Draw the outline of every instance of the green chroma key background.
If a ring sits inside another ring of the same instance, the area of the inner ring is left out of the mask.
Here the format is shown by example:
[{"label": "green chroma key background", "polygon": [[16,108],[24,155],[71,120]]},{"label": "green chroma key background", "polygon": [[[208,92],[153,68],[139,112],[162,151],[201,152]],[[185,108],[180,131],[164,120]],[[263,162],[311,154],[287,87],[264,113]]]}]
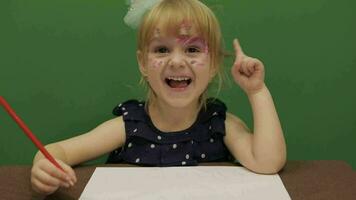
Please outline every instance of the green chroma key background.
[{"label": "green chroma key background", "polygon": [[[124,1],[44,0],[29,1],[23,0],[1,0],[0,5],[0,95],[4,96],[7,100],[42,142],[46,144],[86,132],[112,117],[112,108],[118,103],[131,98],[145,98],[144,90],[138,83],[140,78],[135,56],[136,40],[136,33],[122,22],[128,8]],[[288,160],[308,160],[331,159],[344,160],[356,167],[356,37],[356,1],[348,0],[333,1],[329,0],[299,1],[271,0],[272,1],[210,0],[205,2],[213,9],[221,23],[227,51],[233,53],[232,43],[233,37],[238,37],[246,54],[261,59],[266,67],[266,82],[273,95],[283,127],[288,147]],[[30,164],[36,151],[35,147],[27,138],[4,110],[0,108],[0,164]],[[246,96],[231,80],[230,69],[234,57],[228,57],[225,63],[225,70],[228,78],[219,96],[228,106],[229,111],[239,116],[252,128],[252,116],[250,106]],[[93,162],[104,162],[106,155]],[[213,87],[210,94],[215,94]]]}]

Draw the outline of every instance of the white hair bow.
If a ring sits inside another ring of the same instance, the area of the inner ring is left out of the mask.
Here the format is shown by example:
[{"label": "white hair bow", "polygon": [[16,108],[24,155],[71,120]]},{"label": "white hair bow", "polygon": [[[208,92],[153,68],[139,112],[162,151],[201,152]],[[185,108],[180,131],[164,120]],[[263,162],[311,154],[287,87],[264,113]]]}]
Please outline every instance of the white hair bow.
[{"label": "white hair bow", "polygon": [[134,29],[138,28],[139,24],[140,25],[143,15],[149,10],[153,8],[153,6],[163,0],[126,0],[127,4],[131,5],[125,17],[124,18],[124,22],[130,27]]}]

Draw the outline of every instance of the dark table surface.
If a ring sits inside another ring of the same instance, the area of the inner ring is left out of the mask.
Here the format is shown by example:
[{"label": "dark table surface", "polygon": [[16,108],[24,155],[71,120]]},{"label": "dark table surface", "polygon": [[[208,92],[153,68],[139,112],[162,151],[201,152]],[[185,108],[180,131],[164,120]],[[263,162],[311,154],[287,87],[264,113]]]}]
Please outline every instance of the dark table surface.
[{"label": "dark table surface", "polygon": [[[343,161],[329,160],[323,160],[321,161],[288,161],[285,167],[279,174],[290,196],[294,200],[312,200],[316,199],[345,200],[356,200],[356,171],[353,171],[350,165]],[[0,200],[27,199],[48,199],[65,200],[78,199],[80,196],[96,167],[100,166],[111,167],[138,167],[133,165],[121,164],[113,165],[100,165],[80,166],[74,167],[78,180],[77,184],[69,189],[61,188],[52,195],[45,197],[40,197],[31,190],[30,177],[31,166],[0,166]],[[226,166],[235,165],[230,163],[208,163],[200,165]]]}]

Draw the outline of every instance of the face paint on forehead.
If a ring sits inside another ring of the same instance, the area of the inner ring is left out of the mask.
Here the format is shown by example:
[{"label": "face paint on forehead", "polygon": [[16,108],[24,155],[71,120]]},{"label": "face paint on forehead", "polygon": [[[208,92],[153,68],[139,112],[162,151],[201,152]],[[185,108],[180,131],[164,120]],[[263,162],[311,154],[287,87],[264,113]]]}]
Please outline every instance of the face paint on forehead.
[{"label": "face paint on forehead", "polygon": [[190,39],[190,37],[188,36],[178,36],[176,39],[177,43],[179,43],[183,45],[185,45]]},{"label": "face paint on forehead", "polygon": [[179,27],[179,33],[177,33],[181,36],[187,36],[191,35],[191,31],[192,27],[191,23],[187,22],[189,21],[184,20],[183,21]]},{"label": "face paint on forehead", "polygon": [[155,28],[154,30],[153,37],[155,38],[159,38],[160,36],[160,29],[159,28]]},{"label": "face paint on forehead", "polygon": [[197,42],[195,43],[202,44],[204,40],[198,37],[181,36],[178,36],[176,40],[177,40],[177,42],[182,44],[183,45],[191,44]]},{"label": "face paint on forehead", "polygon": [[177,42],[182,44],[183,45],[196,45],[200,48],[201,48],[204,53],[208,53],[209,51],[207,42],[202,38],[200,37],[194,37],[184,36],[181,36],[177,37]]},{"label": "face paint on forehead", "polygon": [[[183,21],[179,27],[178,28],[178,33],[174,33],[180,36],[187,36],[187,37],[192,34],[191,33],[192,26],[188,21],[184,20]],[[161,30],[157,27],[155,27],[153,31],[153,38],[159,38],[161,35]],[[175,32],[171,32],[168,30],[169,31],[165,33],[173,33]],[[172,29],[171,31],[173,31]]]}]

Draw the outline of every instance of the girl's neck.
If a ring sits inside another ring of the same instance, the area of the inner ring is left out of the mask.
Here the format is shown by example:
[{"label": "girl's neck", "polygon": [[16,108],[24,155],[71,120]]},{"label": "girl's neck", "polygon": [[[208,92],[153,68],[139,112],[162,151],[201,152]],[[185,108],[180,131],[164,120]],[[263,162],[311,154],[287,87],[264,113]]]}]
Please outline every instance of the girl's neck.
[{"label": "girl's neck", "polygon": [[170,106],[164,103],[155,101],[155,103],[149,103],[148,108],[148,112],[152,122],[156,128],[163,132],[172,132],[181,131],[186,129],[193,125],[196,120],[197,116],[199,112],[198,107],[198,103],[193,103],[183,108],[179,107],[180,108]]}]

